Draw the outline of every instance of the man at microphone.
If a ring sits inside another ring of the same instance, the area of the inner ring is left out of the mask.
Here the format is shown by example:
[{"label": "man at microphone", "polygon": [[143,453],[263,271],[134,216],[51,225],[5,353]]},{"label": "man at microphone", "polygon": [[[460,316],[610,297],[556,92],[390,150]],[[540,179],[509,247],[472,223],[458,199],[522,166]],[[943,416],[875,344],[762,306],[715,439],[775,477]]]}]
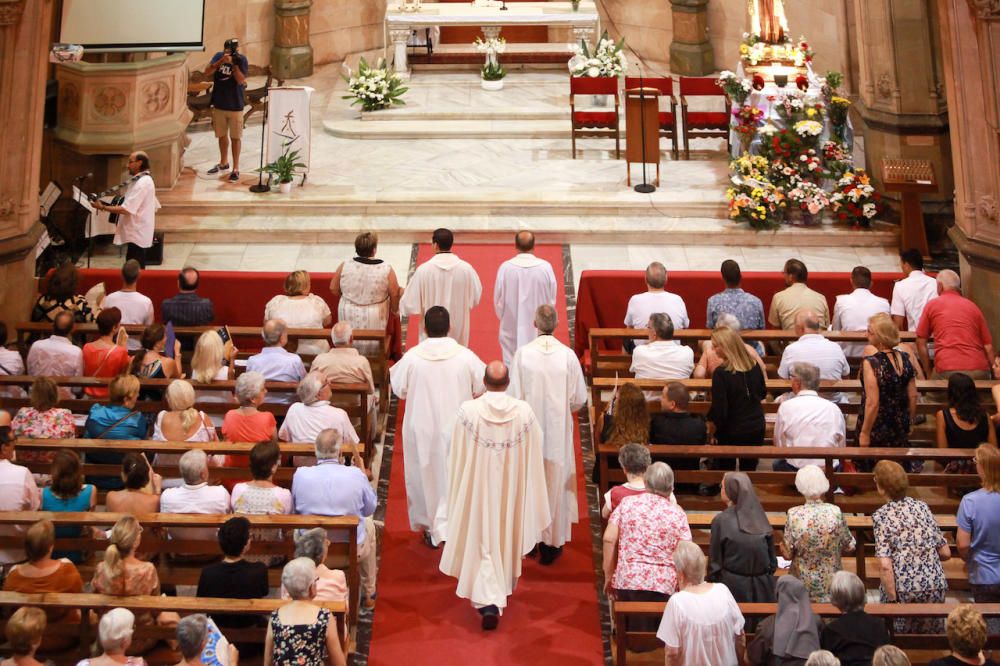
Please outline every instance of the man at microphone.
[{"label": "man at microphone", "polygon": [[160,206],[155,194],[155,185],[151,175],[149,157],[145,152],[137,151],[129,155],[127,168],[131,177],[124,195],[124,201],[119,205],[109,205],[98,200],[92,204],[95,209],[119,215],[113,242],[117,245],[127,244],[126,260],[135,259],[142,268],[146,268],[146,253],[153,243],[156,211]]}]

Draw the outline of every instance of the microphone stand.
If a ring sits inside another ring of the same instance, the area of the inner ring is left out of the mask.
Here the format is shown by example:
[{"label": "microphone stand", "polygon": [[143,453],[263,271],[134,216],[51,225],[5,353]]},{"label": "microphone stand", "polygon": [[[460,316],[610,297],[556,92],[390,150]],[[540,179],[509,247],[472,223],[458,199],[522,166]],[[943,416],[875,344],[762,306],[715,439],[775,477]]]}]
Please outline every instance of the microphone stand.
[{"label": "microphone stand", "polygon": [[642,170],[643,182],[634,186],[634,191],[641,193],[651,193],[657,191],[655,186],[647,182],[647,163],[645,128],[645,100],[644,89],[645,91],[643,72],[641,66],[637,64],[640,71],[640,116],[641,146]]},{"label": "microphone stand", "polygon": [[266,130],[269,112],[270,89],[268,89],[262,124],[262,130],[261,134],[262,140],[261,146],[259,178],[258,183],[249,187],[249,191],[256,193],[270,192],[270,186],[263,183],[264,156],[266,140]]}]

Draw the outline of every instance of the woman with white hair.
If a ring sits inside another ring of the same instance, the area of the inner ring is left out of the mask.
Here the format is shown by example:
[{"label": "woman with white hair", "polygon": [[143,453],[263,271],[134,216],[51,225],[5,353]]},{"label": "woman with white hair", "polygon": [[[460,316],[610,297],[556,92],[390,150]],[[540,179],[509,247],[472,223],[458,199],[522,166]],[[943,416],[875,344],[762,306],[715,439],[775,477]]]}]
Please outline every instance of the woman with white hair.
[{"label": "woman with white hair", "polygon": [[812,611],[808,591],[799,579],[791,575],[780,577],[777,586],[777,613],[762,621],[747,649],[748,662],[754,666],[804,666],[812,653],[820,648],[819,634],[823,627],[822,620]]},{"label": "woman with white hair", "polygon": [[813,602],[829,602],[830,585],[834,574],[841,569],[841,554],[852,552],[857,544],[850,532],[840,508],[823,500],[829,489],[829,482],[822,470],[814,465],[806,465],[797,472],[795,479],[796,488],[806,501],[803,505],[788,509],[782,547],[784,557],[792,561],[790,573],[800,579],[807,589]]},{"label": "woman with white hair", "polygon": [[264,666],[295,664],[306,666],[347,666],[336,624],[330,611],[311,602],[315,596],[317,575],[314,561],[305,557],[297,557],[284,566],[281,577],[282,585],[292,600],[271,614],[266,639],[264,655]]},{"label": "woman with white hair", "polygon": [[140,657],[130,657],[125,655],[131,646],[135,623],[135,616],[130,610],[123,608],[116,608],[109,611],[102,617],[98,626],[98,642],[103,651],[101,656],[80,661],[76,666],[145,666],[146,662]]},{"label": "woman with white hair", "polygon": [[[181,619],[177,624],[176,633],[177,647],[183,659],[177,666],[201,666],[206,663],[202,658],[209,641],[209,618],[203,614],[192,614]],[[232,666],[238,666],[239,653],[235,645],[229,643],[227,665]],[[218,661],[212,661],[211,663],[218,663]]]},{"label": "woman with white hair", "polygon": [[[327,558],[330,542],[326,531],[322,528],[314,528],[298,534],[295,539],[295,557],[309,558],[316,564],[316,586],[314,600],[323,600],[342,601],[346,604],[349,598],[346,577],[342,570],[329,568],[324,564]],[[281,594],[283,599],[290,599],[288,591],[282,587]]]},{"label": "woman with white hair", "polygon": [[832,653],[830,651],[821,649],[813,652],[805,662],[805,666],[842,666],[842,662]]},{"label": "woman with white hair", "polygon": [[852,572],[840,571],[833,576],[830,593],[831,602],[841,611],[841,615],[833,619],[823,628],[820,638],[821,647],[837,656],[844,666],[869,666],[876,649],[890,642],[884,619],[867,614],[864,610],[866,602],[866,589],[862,580]]},{"label": "woman with white hair", "polygon": [[299,384],[296,392],[300,401],[291,405],[287,411],[286,416],[278,433],[278,437],[281,441],[302,443],[315,441],[317,437],[323,430],[334,429],[341,433],[344,442],[354,444],[360,441],[348,415],[344,410],[330,404],[331,390],[325,376],[318,372],[310,372]]},{"label": "woman with white hair", "polygon": [[[223,439],[230,442],[262,442],[276,439],[277,433],[276,419],[272,413],[258,409],[264,402],[267,393],[264,374],[250,371],[242,373],[237,379],[234,391],[239,407],[226,413],[223,422],[221,431]],[[231,455],[226,457],[224,466],[246,469],[251,460],[245,455]],[[223,484],[232,492],[238,480],[228,478]]]},{"label": "woman with white hair", "polygon": [[699,546],[689,541],[683,541],[677,545],[673,557],[673,562],[677,572],[679,591],[672,595],[667,604],[656,635],[665,645],[665,666],[734,666],[744,663],[745,636],[744,631],[744,619],[738,605],[725,585],[705,582],[706,558]]},{"label": "woman with white hair", "polygon": [[[175,379],[168,385],[165,398],[169,410],[161,410],[157,415],[151,439],[154,441],[209,442],[218,440],[215,428],[209,416],[195,408],[196,393],[191,383],[182,379]],[[159,466],[176,466],[182,454],[156,454],[154,463]],[[213,462],[223,463],[224,457],[220,456]]]}]

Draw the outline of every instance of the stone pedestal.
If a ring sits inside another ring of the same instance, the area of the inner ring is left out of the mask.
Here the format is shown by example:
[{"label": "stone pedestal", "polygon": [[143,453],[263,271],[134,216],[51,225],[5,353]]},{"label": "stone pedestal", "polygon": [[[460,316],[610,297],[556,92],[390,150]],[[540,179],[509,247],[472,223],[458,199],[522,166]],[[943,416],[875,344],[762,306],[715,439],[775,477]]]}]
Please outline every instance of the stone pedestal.
[{"label": "stone pedestal", "polygon": [[36,291],[34,279],[34,248],[41,233],[38,202],[45,82],[53,3],[33,0],[0,0],[0,90],[5,91],[0,107],[0,154],[4,155],[0,163],[0,319],[10,324],[28,319]]},{"label": "stone pedestal", "polygon": [[961,273],[964,293],[975,301],[983,311],[995,340],[1000,333],[1000,246],[1000,2],[996,0],[937,0],[951,128],[951,142],[954,149],[954,187],[955,225],[949,232],[960,252]]},{"label": "stone pedestal", "polygon": [[180,54],[156,59],[127,63],[67,63],[57,66],[56,75],[59,84],[58,121],[53,134],[56,144],[53,151],[54,178],[65,183],[90,170],[96,174],[94,186],[101,189],[120,182],[128,154],[136,150],[143,150],[149,153],[153,177],[159,188],[171,188],[181,172],[183,152],[187,142],[186,129],[192,115],[187,106],[188,69],[185,55]]},{"label": "stone pedestal", "polygon": [[313,0],[274,0],[275,22],[274,45],[271,51],[271,67],[276,77],[286,80],[310,76],[313,72],[313,49],[309,42],[310,28],[310,11]]},{"label": "stone pedestal", "polygon": [[715,70],[713,48],[708,39],[708,0],[670,0],[672,9],[673,31],[673,39],[670,46],[670,66],[673,73],[685,76],[702,76],[712,74]]},{"label": "stone pedestal", "polygon": [[[882,158],[922,159],[932,161],[939,184],[938,193],[922,195],[931,243],[945,234],[944,225],[933,221],[948,217],[953,187],[951,145],[948,138],[949,123],[940,53],[937,18],[929,12],[930,4],[923,0],[853,0],[860,63],[856,122],[860,121],[857,134],[863,133],[866,163],[880,190]],[[888,194],[885,199],[898,211],[900,206],[898,195]]]}]

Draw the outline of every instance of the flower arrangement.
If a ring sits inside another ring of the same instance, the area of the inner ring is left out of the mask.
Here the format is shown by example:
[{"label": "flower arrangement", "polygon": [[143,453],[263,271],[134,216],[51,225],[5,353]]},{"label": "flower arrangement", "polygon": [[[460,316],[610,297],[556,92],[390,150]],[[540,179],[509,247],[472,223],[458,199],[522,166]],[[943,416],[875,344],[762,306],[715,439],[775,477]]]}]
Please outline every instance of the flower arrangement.
[{"label": "flower arrangement", "polygon": [[394,105],[406,105],[401,96],[408,90],[396,74],[388,69],[384,59],[380,59],[373,68],[362,56],[360,60],[357,75],[344,76],[348,83],[349,95],[344,95],[342,99],[352,99],[351,105],[361,104],[363,111],[372,111],[387,108]]},{"label": "flower arrangement", "polygon": [[787,204],[785,195],[769,183],[760,183],[755,186],[733,187],[727,190],[728,205],[730,218],[735,221],[746,221],[752,228],[760,230],[777,228],[784,219],[784,215]]},{"label": "flower arrangement", "polygon": [[848,116],[851,105],[850,100],[837,95],[833,95],[830,100],[829,107],[829,115],[831,128],[831,132],[837,140],[843,142],[845,138],[848,121]]},{"label": "flower arrangement", "polygon": [[821,147],[821,154],[826,166],[828,178],[839,179],[852,168],[852,157],[846,150],[843,143],[834,140],[830,140],[823,143]]},{"label": "flower arrangement", "polygon": [[832,208],[839,220],[851,223],[855,226],[869,226],[871,222],[881,211],[881,198],[872,185],[868,174],[862,169],[857,169],[843,174],[836,184],[835,190],[831,196]]},{"label": "flower arrangement", "polygon": [[612,41],[608,36],[608,31],[604,31],[597,43],[591,47],[582,39],[576,50],[576,55],[570,62],[572,75],[579,77],[619,77],[625,74],[628,64],[627,59],[623,50],[625,41],[623,37],[617,42]]},{"label": "flower arrangement", "polygon": [[831,198],[829,193],[817,184],[809,181],[799,181],[787,194],[788,201],[804,213],[814,217],[831,205]]},{"label": "flower arrangement", "polygon": [[823,175],[823,168],[821,159],[817,153],[816,149],[810,148],[799,155],[798,161],[799,175],[803,180],[814,180]]},{"label": "flower arrangement", "polygon": [[809,119],[796,122],[793,127],[795,132],[804,139],[809,140],[816,140],[823,133],[823,124],[816,120],[807,120]]},{"label": "flower arrangement", "polygon": [[836,95],[843,82],[843,75],[839,72],[831,70],[826,73],[821,88],[823,98],[829,103],[834,95]]},{"label": "flower arrangement", "polygon": [[801,37],[799,43],[792,48],[792,58],[796,67],[801,67],[808,63],[812,62],[815,53],[803,36]]},{"label": "flower arrangement", "polygon": [[732,72],[727,70],[722,72],[718,80],[718,84],[729,98],[736,105],[741,105],[745,102],[753,88],[752,83],[746,79],[738,77]]},{"label": "flower arrangement", "polygon": [[778,116],[788,123],[792,123],[802,118],[806,107],[803,96],[797,93],[792,93],[771,99]]},{"label": "flower arrangement", "polygon": [[763,121],[764,113],[760,108],[752,105],[746,105],[733,108],[732,114],[736,123],[733,128],[739,138],[742,148],[742,152],[747,152],[759,128]]},{"label": "flower arrangement", "polygon": [[500,81],[506,76],[506,72],[499,62],[498,55],[505,52],[506,48],[506,40],[501,37],[491,37],[484,40],[477,36],[473,44],[478,52],[485,54],[486,60],[481,69],[481,78],[485,81]]}]

